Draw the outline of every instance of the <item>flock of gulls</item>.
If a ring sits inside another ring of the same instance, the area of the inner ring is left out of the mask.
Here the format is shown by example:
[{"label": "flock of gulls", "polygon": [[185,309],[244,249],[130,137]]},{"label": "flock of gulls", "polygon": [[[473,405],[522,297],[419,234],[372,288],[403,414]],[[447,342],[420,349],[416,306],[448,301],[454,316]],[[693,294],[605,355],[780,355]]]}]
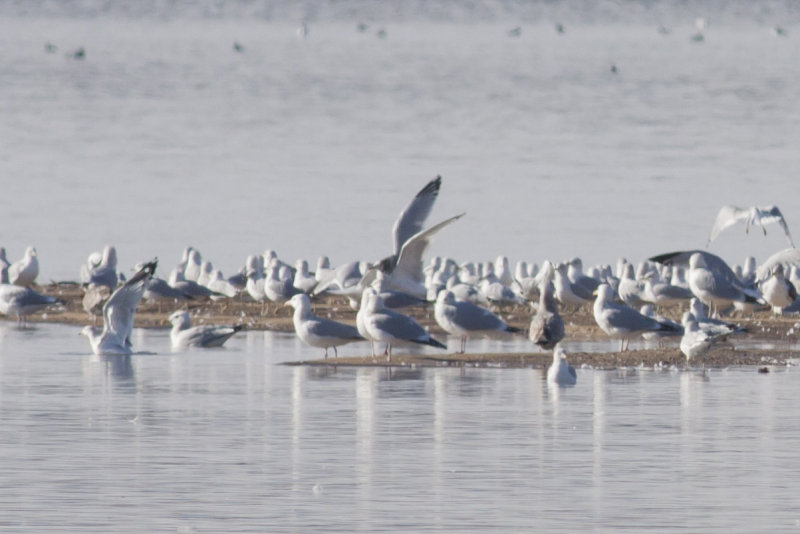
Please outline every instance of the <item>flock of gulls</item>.
[{"label": "flock of gulls", "polygon": [[[800,311],[796,288],[800,280],[800,258],[783,215],[776,206],[741,208],[723,205],[714,223],[708,244],[727,228],[744,222],[746,231],[772,223],[781,224],[790,246],[757,267],[753,257],[733,268],[707,250],[690,250],[658,255],[636,265],[620,258],[614,270],[610,265],[592,267],[584,273],[580,258],[558,263],[544,262],[541,267],[519,261],[512,271],[508,258],[501,256],[494,262],[458,263],[452,259],[436,256],[426,265],[422,260],[433,236],[465,215],[461,213],[425,228],[443,181],[438,176],[423,187],[400,213],[393,226],[391,253],[376,262],[350,262],[333,268],[327,257],[320,257],[312,273],[306,260],[298,260],[293,266],[280,260],[274,250],[248,257],[241,272],[227,279],[193,247],[186,247],[181,260],[165,280],[156,276],[157,260],[139,264],[128,280],[117,269],[117,255],[113,245],[91,254],[80,270],[84,309],[103,316],[103,327],[86,326],[82,331],[96,355],[132,354],[131,334],[137,305],[143,298],[180,309],[187,301],[229,299],[246,294],[268,311],[270,306],[292,306],[294,331],[302,342],[337,354],[337,346],[368,340],[373,359],[380,353],[391,362],[393,348],[414,345],[448,348],[403,309],[432,306],[435,321],[444,332],[460,339],[459,353],[465,353],[468,339],[480,337],[502,338],[526,335],[533,343],[554,353],[547,380],[563,385],[575,384],[577,377],[561,344],[566,334],[561,313],[591,306],[596,325],[626,351],[631,339],[676,339],[688,363],[701,359],[713,344],[745,330],[720,318],[734,308],[746,314],[769,306],[776,314]],[[27,315],[58,303],[57,298],[33,290],[39,270],[36,249],[29,247],[20,261],[9,263],[4,249],[0,249],[0,312],[24,322]],[[218,347],[243,328],[239,326],[191,325],[189,312],[179,309],[170,313],[172,347]],[[347,324],[314,314],[313,302],[326,294],[345,296],[357,311],[355,324]],[[522,305],[534,309],[527,332],[511,326],[500,316],[505,309]],[[685,311],[679,324],[655,313],[666,306],[681,306]]]}]

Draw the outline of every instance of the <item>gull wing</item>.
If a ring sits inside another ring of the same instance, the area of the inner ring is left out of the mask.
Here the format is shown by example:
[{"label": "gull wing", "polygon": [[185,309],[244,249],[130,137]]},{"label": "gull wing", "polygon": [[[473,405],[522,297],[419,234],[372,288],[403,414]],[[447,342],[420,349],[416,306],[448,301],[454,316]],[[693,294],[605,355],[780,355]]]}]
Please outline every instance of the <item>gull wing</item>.
[{"label": "gull wing", "polygon": [[724,205],[719,211],[716,217],[715,221],[708,239],[707,246],[724,230],[742,221],[747,221],[749,226],[749,221],[751,217],[751,209],[745,209],[730,205]]},{"label": "gull wing", "polygon": [[463,213],[445,220],[432,227],[418,233],[409,238],[401,248],[396,267],[391,274],[392,279],[398,276],[409,278],[417,282],[422,283],[423,279],[423,262],[422,257],[430,242],[433,235],[446,226],[463,217],[466,213]]},{"label": "gull wing", "polygon": [[393,226],[394,254],[396,257],[400,254],[403,246],[410,238],[421,231],[426,220],[432,210],[435,201],[438,195],[441,185],[441,176],[438,176],[420,190],[411,202],[399,215]]},{"label": "gull wing", "polygon": [[104,327],[103,334],[110,333],[116,336],[121,344],[130,337],[133,326],[134,313],[146,287],[147,283],[154,273],[157,265],[157,259],[146,264],[129,280],[114,292],[103,307]]},{"label": "gull wing", "polygon": [[778,222],[783,229],[788,241],[793,248],[795,247],[787,224],[783,215],[778,207],[774,205],[770,206],[764,206],[755,208],[752,218],[754,223],[760,225],[765,235],[766,235],[765,223],[766,224]]}]

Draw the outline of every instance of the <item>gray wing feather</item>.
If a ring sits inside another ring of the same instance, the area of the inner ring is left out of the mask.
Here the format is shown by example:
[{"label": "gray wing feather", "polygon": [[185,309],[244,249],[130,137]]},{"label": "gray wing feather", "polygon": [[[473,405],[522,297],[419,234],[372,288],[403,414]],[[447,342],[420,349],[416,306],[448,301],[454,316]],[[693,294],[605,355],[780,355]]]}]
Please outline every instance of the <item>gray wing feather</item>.
[{"label": "gray wing feather", "polygon": [[403,246],[406,242],[410,238],[421,231],[426,220],[432,210],[435,201],[438,195],[441,185],[441,176],[437,176],[422,188],[407,207],[401,212],[393,226],[394,254],[399,255]]}]

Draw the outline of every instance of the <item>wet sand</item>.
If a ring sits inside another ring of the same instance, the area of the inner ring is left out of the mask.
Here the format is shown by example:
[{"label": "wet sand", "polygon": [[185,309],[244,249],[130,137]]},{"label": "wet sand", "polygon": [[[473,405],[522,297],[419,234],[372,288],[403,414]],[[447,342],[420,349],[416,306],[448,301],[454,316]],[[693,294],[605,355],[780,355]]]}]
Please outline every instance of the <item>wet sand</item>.
[{"label": "wet sand", "polygon": [[[747,333],[735,336],[711,349],[705,359],[707,367],[785,365],[788,360],[800,356],[800,316],[791,315],[776,317],[765,310],[751,316],[727,318],[749,329]],[[293,332],[292,309],[271,303],[267,305],[254,302],[247,295],[218,301],[190,302],[181,306],[168,302],[154,303],[143,300],[137,309],[135,325],[142,328],[170,328],[167,318],[174,309],[189,309],[194,324],[243,324],[246,329]],[[402,347],[395,349],[390,364],[385,356],[371,357],[368,344],[361,343],[340,347],[338,359],[330,349],[328,359],[322,358],[323,352],[320,348],[320,359],[289,363],[290,365],[399,366],[431,367],[436,366],[511,367],[547,368],[552,360],[552,353],[530,344],[530,352],[499,354],[470,353],[468,341],[466,354],[411,354]],[[576,367],[588,366],[603,369],[644,366],[650,368],[686,366],[685,359],[677,347],[677,337],[660,348],[599,353],[569,352],[569,362]],[[92,318],[82,307],[82,289],[74,284],[51,284],[34,288],[39,292],[55,296],[64,303],[29,316],[28,323],[50,322],[80,326],[92,324]],[[608,337],[595,324],[589,306],[575,312],[563,314],[567,340],[608,342]],[[355,323],[355,313],[344,298],[328,296],[314,302],[315,314],[351,324]],[[428,307],[404,310],[429,329],[434,336],[444,341],[445,335],[434,321],[432,305]],[[500,311],[509,324],[526,331],[533,312],[531,308],[518,307]],[[666,308],[659,313],[678,321],[682,311],[678,308]],[[102,326],[102,318],[96,318],[96,325]],[[16,318],[5,317],[9,322]]]}]

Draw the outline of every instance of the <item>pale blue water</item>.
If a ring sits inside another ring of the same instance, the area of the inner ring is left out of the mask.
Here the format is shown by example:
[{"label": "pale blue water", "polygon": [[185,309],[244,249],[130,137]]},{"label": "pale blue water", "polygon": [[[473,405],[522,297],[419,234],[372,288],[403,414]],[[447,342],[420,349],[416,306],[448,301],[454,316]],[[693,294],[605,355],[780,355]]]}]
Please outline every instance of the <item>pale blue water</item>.
[{"label": "pale blue water", "polygon": [[288,335],[253,332],[231,339],[226,349],[170,354],[166,331],[136,331],[135,346],[150,354],[104,359],[89,355],[76,327],[44,325],[25,332],[0,324],[0,528],[8,532],[80,531],[85,532],[419,532],[423,531],[464,532],[607,532],[655,530],[666,532],[796,532],[800,525],[796,502],[800,465],[795,446],[800,436],[800,403],[796,394],[800,377],[793,366],[762,375],[751,369],[711,370],[705,378],[696,372],[602,371],[579,369],[577,387],[552,390],[539,370],[525,369],[445,369],[403,370],[288,367],[278,363],[317,356]]},{"label": "pale blue water", "polygon": [[[123,267],[157,255],[165,275],[186,245],[194,245],[228,274],[240,267],[247,255],[272,247],[287,261],[327,254],[337,263],[385,256],[395,215],[425,182],[440,173],[445,181],[431,223],[466,210],[467,216],[438,235],[430,251],[463,261],[494,259],[498,254],[538,262],[582,255],[586,265],[703,246],[721,204],[779,204],[792,229],[800,217],[797,138],[799,127],[797,3],[711,2],[699,6],[662,2],[517,3],[362,2],[138,2],[134,4],[24,1],[0,3],[0,211],[4,219],[0,242],[14,259],[30,244],[39,249],[43,280],[76,278],[81,261],[105,244],[116,244]],[[753,369],[712,370],[706,380],[694,373],[638,371],[628,375],[580,369],[577,388],[552,391],[533,369],[452,370],[314,369],[280,366],[280,362],[320,357],[289,335],[250,332],[232,339],[225,350],[171,354],[166,331],[137,331],[131,359],[91,357],[77,327],[43,325],[24,331],[0,323],[0,530],[12,532],[317,532],[388,531],[597,532],[642,531],[739,532],[800,530],[797,506],[798,381],[794,366],[758,376]],[[750,254],[762,259],[787,245],[778,227],[765,236],[735,227],[719,237],[710,249],[734,264]],[[710,21],[703,45],[688,40],[698,15]],[[529,346],[475,344],[476,350],[529,350]],[[309,38],[299,39],[295,31],[303,18],[309,22]],[[64,56],[82,45],[87,53],[82,62]],[[775,23],[789,29],[786,38],[769,35]],[[655,31],[660,22],[673,28],[669,37]],[[523,34],[514,40],[505,33],[519,24]],[[566,34],[555,34],[554,21],[565,22]],[[371,26],[366,34],[355,31],[361,19]],[[53,55],[43,51],[47,41],[60,47]]]}]

